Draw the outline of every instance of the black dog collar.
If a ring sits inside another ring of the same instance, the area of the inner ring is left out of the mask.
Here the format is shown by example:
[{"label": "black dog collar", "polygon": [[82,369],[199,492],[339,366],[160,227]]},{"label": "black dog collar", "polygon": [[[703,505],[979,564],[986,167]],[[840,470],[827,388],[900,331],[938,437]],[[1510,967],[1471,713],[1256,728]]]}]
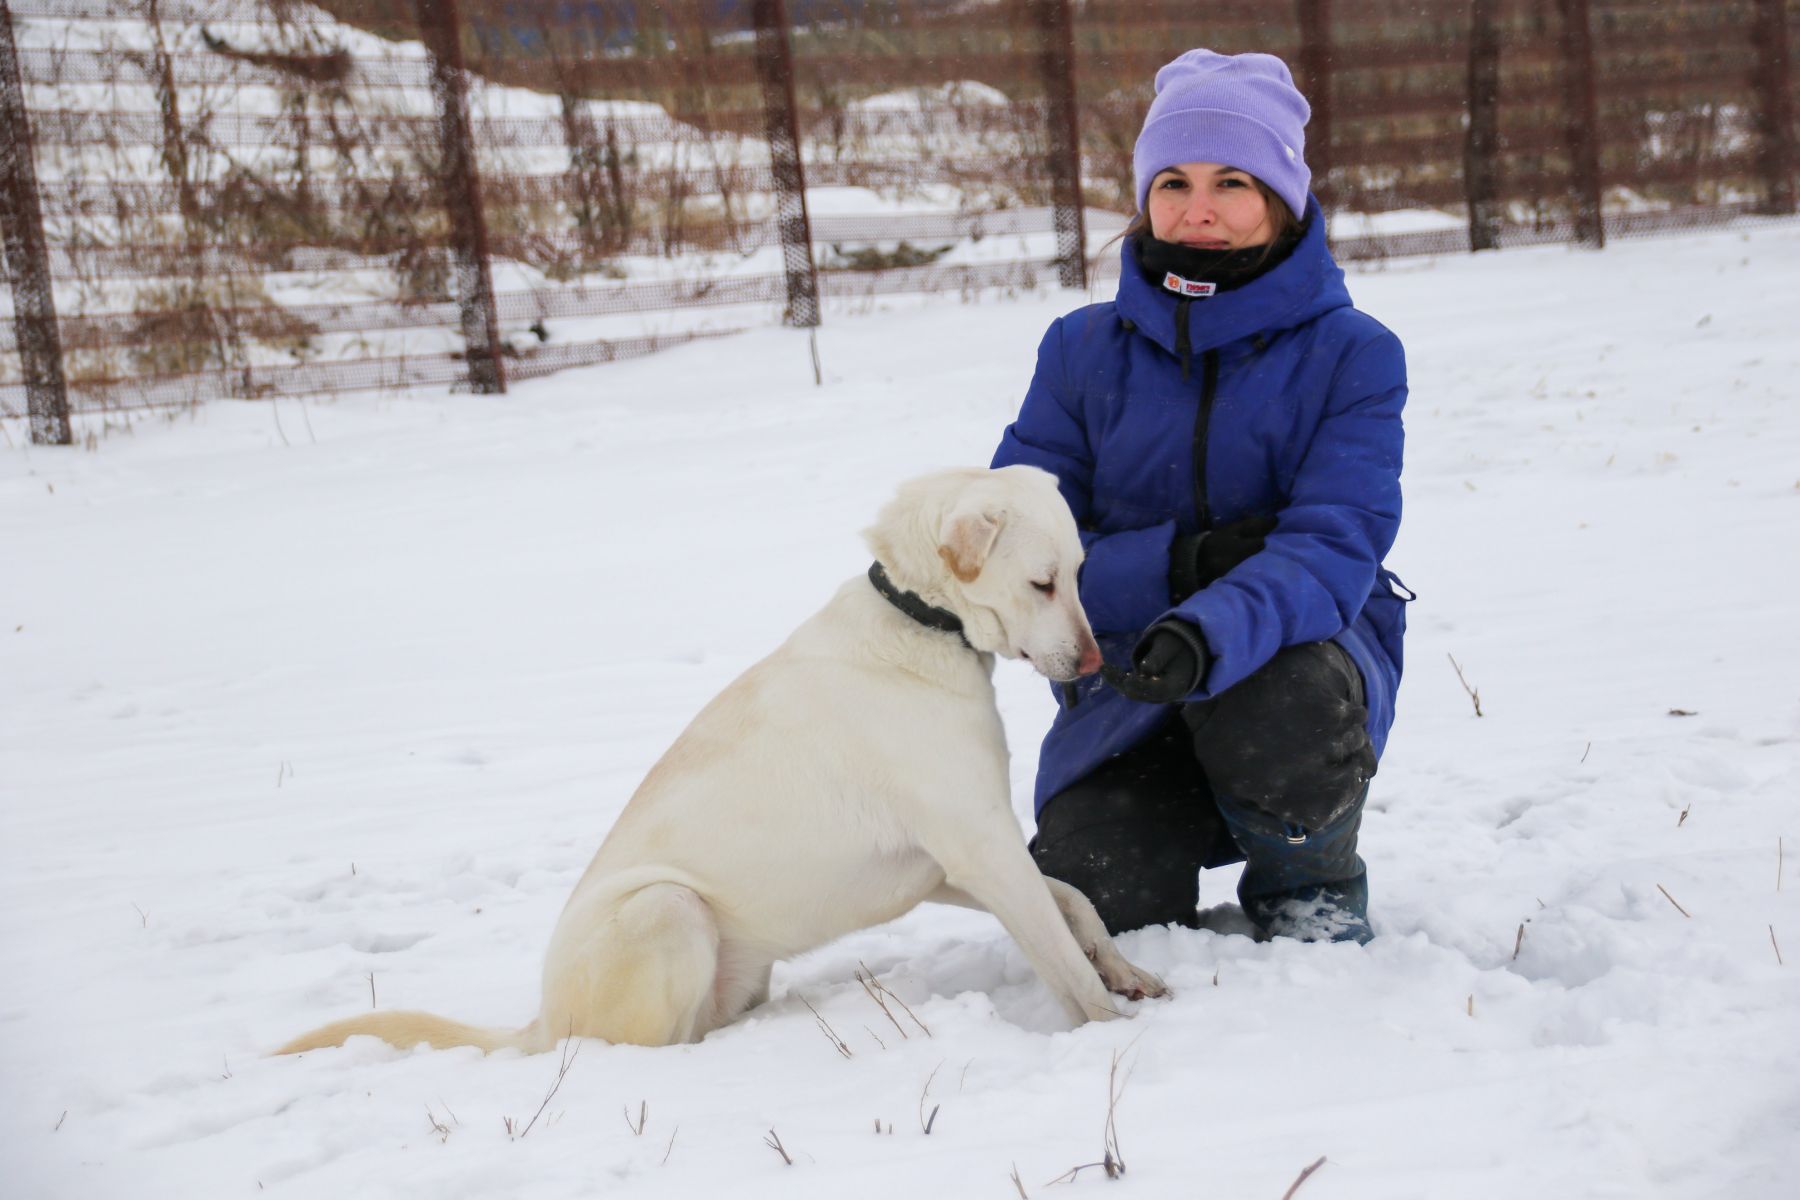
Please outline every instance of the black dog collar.
[{"label": "black dog collar", "polygon": [[930,605],[914,592],[899,590],[889,578],[881,562],[875,561],[868,570],[868,577],[878,592],[895,607],[915,621],[930,628],[957,635],[965,646],[973,650],[964,633],[962,620],[948,610]]}]

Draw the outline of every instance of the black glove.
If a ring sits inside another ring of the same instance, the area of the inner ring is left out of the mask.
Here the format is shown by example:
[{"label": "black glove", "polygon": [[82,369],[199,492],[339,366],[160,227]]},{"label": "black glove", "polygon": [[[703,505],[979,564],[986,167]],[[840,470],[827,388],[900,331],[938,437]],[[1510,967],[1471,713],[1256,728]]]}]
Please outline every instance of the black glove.
[{"label": "black glove", "polygon": [[1211,658],[1199,629],[1186,621],[1170,619],[1160,622],[1148,629],[1133,650],[1133,668],[1128,672],[1108,664],[1101,666],[1104,680],[1124,697],[1146,703],[1161,704],[1177,703],[1199,688]]},{"label": "black glove", "polygon": [[1229,572],[1232,568],[1263,549],[1266,536],[1276,528],[1277,520],[1273,517],[1254,515],[1193,535],[1177,535],[1171,543],[1169,581],[1173,603],[1179,603]]}]

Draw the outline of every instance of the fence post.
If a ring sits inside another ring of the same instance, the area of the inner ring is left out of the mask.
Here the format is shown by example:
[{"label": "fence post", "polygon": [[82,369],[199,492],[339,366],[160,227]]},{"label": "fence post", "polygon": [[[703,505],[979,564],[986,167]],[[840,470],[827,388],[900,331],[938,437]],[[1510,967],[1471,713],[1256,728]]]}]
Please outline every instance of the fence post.
[{"label": "fence post", "polygon": [[[1330,172],[1332,165],[1333,118],[1332,103],[1331,0],[1297,0],[1300,40],[1299,58],[1304,84],[1304,92],[1311,108],[1305,156],[1311,170],[1312,190],[1320,199],[1321,206],[1328,209],[1331,202]],[[1304,218],[1305,213],[1296,213],[1296,217]]]},{"label": "fence post", "polygon": [[1057,240],[1058,279],[1061,287],[1081,289],[1087,285],[1084,201],[1081,184],[1081,156],[1074,73],[1072,22],[1069,0],[1033,0],[1040,36],[1040,64],[1046,99],[1047,165],[1050,173],[1053,222]]},{"label": "fence post", "polygon": [[439,181],[449,224],[470,390],[484,394],[505,393],[506,385],[483,210],[469,112],[456,0],[414,0],[415,15],[422,40],[430,55],[432,90],[438,109],[441,158]]},{"label": "fence post", "polygon": [[787,296],[784,324],[798,328],[816,327],[821,320],[816,269],[812,255],[793,75],[792,52],[783,0],[753,0],[752,13],[755,30],[755,62],[761,90],[776,198],[776,216],[782,250]]},{"label": "fence post", "polygon": [[1496,0],[1473,0],[1471,7],[1468,83],[1469,124],[1465,148],[1464,177],[1469,219],[1469,238],[1471,252],[1497,248],[1501,221],[1497,193],[1499,143],[1498,128],[1499,58],[1500,44],[1495,22]]},{"label": "fence post", "polygon": [[27,398],[32,443],[70,445],[72,439],[58,325],[55,313],[47,248],[43,230],[29,122],[12,28],[13,20],[6,0],[0,0],[0,228],[3,234],[6,267],[13,298],[15,334]]},{"label": "fence post", "polygon": [[1770,214],[1789,214],[1797,211],[1795,173],[1800,167],[1800,152],[1797,152],[1791,96],[1790,54],[1784,0],[1757,0],[1753,32],[1757,57],[1756,77],[1759,173],[1764,177],[1765,195],[1759,211]]},{"label": "fence post", "polygon": [[1566,139],[1570,162],[1570,192],[1576,242],[1600,249],[1605,243],[1601,198],[1596,79],[1588,0],[1559,0],[1562,22],[1562,69],[1566,114]]}]

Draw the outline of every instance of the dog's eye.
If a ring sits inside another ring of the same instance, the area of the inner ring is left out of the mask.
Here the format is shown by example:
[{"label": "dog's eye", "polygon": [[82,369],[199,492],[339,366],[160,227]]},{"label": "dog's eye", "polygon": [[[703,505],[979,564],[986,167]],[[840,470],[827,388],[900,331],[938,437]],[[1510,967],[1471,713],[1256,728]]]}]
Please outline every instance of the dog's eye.
[{"label": "dog's eye", "polygon": [[1053,580],[1046,582],[1033,581],[1032,586],[1038,591],[1046,596],[1053,596],[1055,592],[1055,584]]}]

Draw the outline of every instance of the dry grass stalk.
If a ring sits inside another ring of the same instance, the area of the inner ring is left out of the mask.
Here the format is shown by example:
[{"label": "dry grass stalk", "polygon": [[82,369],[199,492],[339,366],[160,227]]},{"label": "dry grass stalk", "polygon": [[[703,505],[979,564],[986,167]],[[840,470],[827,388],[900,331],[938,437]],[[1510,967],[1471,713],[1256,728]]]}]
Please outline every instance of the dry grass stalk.
[{"label": "dry grass stalk", "polygon": [[1021,1200],[1029,1200],[1028,1195],[1023,1186],[1016,1163],[1012,1164],[1011,1180],[1017,1190]]},{"label": "dry grass stalk", "polygon": [[1291,1200],[1302,1184],[1321,1167],[1326,1163],[1326,1156],[1321,1156],[1311,1164],[1302,1170],[1296,1179],[1284,1194],[1282,1200]]},{"label": "dry grass stalk", "polygon": [[889,998],[899,1005],[913,1023],[928,1037],[932,1036],[931,1032],[904,1001],[879,981],[866,964],[859,961],[859,971],[855,976],[871,998],[901,1033],[903,1038],[908,1037],[904,1029],[890,1011],[886,1003]]},{"label": "dry grass stalk", "polygon": [[1691,810],[1691,803],[1682,810],[1678,816],[1678,829],[1683,826]]},{"label": "dry grass stalk", "polygon": [[429,1106],[426,1108],[428,1121],[433,1132],[438,1135],[441,1143],[447,1142],[451,1130],[433,1114]]},{"label": "dry grass stalk", "polygon": [[1768,927],[1772,945],[1776,953],[1779,967],[1785,965],[1772,924],[1771,923]]},{"label": "dry grass stalk", "polygon": [[658,1166],[666,1165],[672,1151],[673,1144],[679,1129],[678,1125],[672,1132],[663,1157]]},{"label": "dry grass stalk", "polygon": [[853,1053],[847,1045],[811,1003],[801,996],[802,1001],[813,1015],[818,1026],[841,1056],[847,1059],[851,1057]]},{"label": "dry grass stalk", "polygon": [[1525,933],[1525,923],[1521,922],[1518,927],[1515,942],[1515,946],[1511,957],[1513,961],[1516,961],[1522,948],[1522,944]]},{"label": "dry grass stalk", "polygon": [[1473,704],[1475,714],[1478,718],[1483,716],[1479,694],[1479,690],[1469,685],[1459,665],[1452,655],[1447,655],[1465,692],[1469,695]]},{"label": "dry grass stalk", "polygon": [[56,1124],[53,1128],[53,1132],[59,1131],[67,1116],[68,1110],[63,1110],[63,1111]]},{"label": "dry grass stalk", "polygon": [[371,970],[367,976],[369,983],[371,995],[371,1010],[377,1007],[375,979],[374,973]]},{"label": "dry grass stalk", "polygon": [[1657,884],[1658,889],[1683,916],[1691,919],[1691,914],[1676,901],[1663,885]]},{"label": "dry grass stalk", "polygon": [[622,1114],[629,1129],[637,1136],[641,1136],[647,1124],[647,1100],[640,1100],[640,1110],[636,1123],[633,1123],[628,1106],[622,1107]]},{"label": "dry grass stalk", "polygon": [[1126,1173],[1126,1165],[1119,1145],[1116,1123],[1116,1105],[1122,1093],[1125,1080],[1119,1076],[1121,1052],[1114,1052],[1109,1069],[1109,1100],[1105,1130],[1105,1147],[1104,1164],[1108,1178],[1120,1178]]},{"label": "dry grass stalk", "polygon": [[147,929],[148,919],[147,913],[133,901],[132,907],[140,915],[142,926]]},{"label": "dry grass stalk", "polygon": [[1468,1016],[1472,1018],[1475,1016],[1475,1001],[1472,993],[1468,995],[1466,1002],[1466,1011]]},{"label": "dry grass stalk", "polygon": [[[573,1042],[572,1021],[570,1030],[563,1043],[563,1051],[556,1076],[539,1107],[530,1120],[515,1136],[521,1139],[529,1133],[551,1100],[560,1088],[579,1052],[580,1044]],[[505,1121],[509,1134],[512,1134],[513,1120],[507,1117]]]},{"label": "dry grass stalk", "polygon": [[928,1118],[925,1114],[924,1108],[931,1084],[943,1064],[940,1062],[927,1077],[919,1101],[918,1112],[922,1130],[926,1135],[930,1134],[937,1114],[941,1106],[934,1106]]},{"label": "dry grass stalk", "polygon": [[858,970],[855,977],[866,993],[898,1031],[903,1039],[908,1039],[908,1035],[888,1007],[883,997],[882,992],[872,985],[871,980]]},{"label": "dry grass stalk", "polygon": [[1591,750],[1592,744],[1591,740],[1586,743],[1583,754],[1579,762],[1580,764],[1584,764]]},{"label": "dry grass stalk", "polygon": [[1109,1179],[1119,1179],[1126,1173],[1127,1167],[1120,1148],[1116,1123],[1116,1107],[1130,1072],[1121,1077],[1119,1069],[1124,1055],[1130,1048],[1129,1044],[1124,1051],[1115,1051],[1112,1056],[1108,1079],[1108,1106],[1103,1135],[1103,1156],[1102,1161],[1078,1165],[1044,1185],[1050,1186],[1075,1180],[1083,1169],[1101,1168]]},{"label": "dry grass stalk", "polygon": [[763,1141],[767,1145],[779,1154],[786,1165],[793,1166],[793,1161],[782,1145],[778,1135],[772,1127]]}]

